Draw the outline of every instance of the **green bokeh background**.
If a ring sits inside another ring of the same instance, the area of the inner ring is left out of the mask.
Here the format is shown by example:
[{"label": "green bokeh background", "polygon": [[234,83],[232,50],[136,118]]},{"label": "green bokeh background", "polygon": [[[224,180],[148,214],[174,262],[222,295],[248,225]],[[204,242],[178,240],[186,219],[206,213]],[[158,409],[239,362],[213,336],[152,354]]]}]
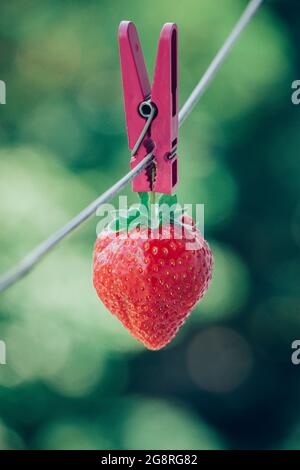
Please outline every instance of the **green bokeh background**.
[{"label": "green bokeh background", "polygon": [[[7,366],[0,365],[0,449],[267,449],[300,448],[300,368],[291,364],[291,342],[300,337],[299,260],[300,226],[299,178],[300,108],[291,104],[291,82],[300,78],[300,6],[297,0],[266,2],[245,32],[199,104],[180,131],[180,183],[178,194],[181,203],[205,203],[205,235],[214,252],[215,264],[214,280],[205,299],[195,310],[174,342],[161,352],[149,352],[136,342],[99,302],[91,284],[91,260],[96,231],[96,216],[61,243],[29,276],[0,296],[0,338],[7,344]],[[179,29],[180,104],[185,100],[248,2],[240,0],[201,0],[103,1],[11,0],[0,5],[0,79],[7,83],[7,104],[0,107],[0,272],[4,271],[128,171],[129,159],[124,120],[116,27],[122,19],[133,19],[138,27],[149,71],[152,77],[159,31],[164,21],[177,21]],[[129,185],[123,194],[136,201]]]}]

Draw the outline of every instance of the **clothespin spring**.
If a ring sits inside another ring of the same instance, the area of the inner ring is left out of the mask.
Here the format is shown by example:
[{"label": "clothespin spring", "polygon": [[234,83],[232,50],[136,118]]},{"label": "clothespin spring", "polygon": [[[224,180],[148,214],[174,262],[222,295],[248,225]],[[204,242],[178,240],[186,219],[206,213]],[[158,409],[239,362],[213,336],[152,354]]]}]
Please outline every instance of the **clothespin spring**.
[{"label": "clothespin spring", "polygon": [[[153,120],[156,116],[157,112],[157,109],[155,105],[149,100],[144,100],[146,101],[141,102],[139,106],[139,113],[140,113],[142,117],[146,118],[146,122],[143,129],[138,138],[131,152],[131,157],[132,157],[136,154],[140,147],[148,131]],[[152,140],[152,146],[151,150],[153,150],[155,146]]]}]

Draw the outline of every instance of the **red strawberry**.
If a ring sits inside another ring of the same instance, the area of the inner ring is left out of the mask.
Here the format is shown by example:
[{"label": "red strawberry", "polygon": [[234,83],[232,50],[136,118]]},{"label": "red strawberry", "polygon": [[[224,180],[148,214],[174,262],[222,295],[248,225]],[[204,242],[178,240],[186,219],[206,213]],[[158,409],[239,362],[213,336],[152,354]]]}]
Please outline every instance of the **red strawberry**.
[{"label": "red strawberry", "polygon": [[[150,349],[156,350],[161,348],[171,341],[191,311],[207,290],[212,274],[212,255],[208,245],[197,228],[190,227],[183,237],[178,236],[178,231],[183,229],[175,225],[164,225],[162,229],[151,230],[147,228],[136,228],[128,233],[105,231],[98,237],[95,245],[93,282],[98,295],[104,304],[113,314],[117,316],[130,333]],[[193,249],[189,249],[189,245],[191,233],[193,233],[194,243]]]}]

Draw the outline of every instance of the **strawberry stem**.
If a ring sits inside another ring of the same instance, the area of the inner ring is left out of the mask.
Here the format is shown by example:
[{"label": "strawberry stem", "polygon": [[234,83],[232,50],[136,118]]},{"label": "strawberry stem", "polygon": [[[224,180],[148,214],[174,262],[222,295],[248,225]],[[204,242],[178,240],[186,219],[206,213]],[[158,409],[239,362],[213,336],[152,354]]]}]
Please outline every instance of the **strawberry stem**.
[{"label": "strawberry stem", "polygon": [[149,195],[149,199],[150,207],[151,205],[156,203],[156,193],[154,192],[150,192]]}]

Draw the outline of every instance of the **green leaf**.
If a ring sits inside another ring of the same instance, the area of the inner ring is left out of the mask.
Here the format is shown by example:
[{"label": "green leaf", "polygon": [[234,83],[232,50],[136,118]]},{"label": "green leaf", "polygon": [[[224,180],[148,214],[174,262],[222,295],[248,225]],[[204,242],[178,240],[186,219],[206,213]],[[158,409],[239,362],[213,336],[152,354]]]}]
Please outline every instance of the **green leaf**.
[{"label": "green leaf", "polygon": [[163,194],[159,199],[159,205],[163,204],[167,204],[170,207],[177,204],[177,195],[175,194],[171,195]]},{"label": "green leaf", "polygon": [[140,192],[138,193],[140,198],[141,204],[147,207],[148,209],[149,207],[149,193],[147,192]]},{"label": "green leaf", "polygon": [[[152,229],[156,229],[165,224],[173,224],[178,226],[193,228],[182,221],[185,211],[185,209],[178,204],[176,195],[160,195],[156,206],[150,204],[150,200],[149,193],[145,192],[140,192],[139,195],[141,203],[133,205],[127,210],[123,209],[115,211],[112,211],[113,219],[108,226],[110,230],[114,231],[131,230],[134,226],[148,227]],[[153,214],[152,210],[155,206],[157,209]]]}]

